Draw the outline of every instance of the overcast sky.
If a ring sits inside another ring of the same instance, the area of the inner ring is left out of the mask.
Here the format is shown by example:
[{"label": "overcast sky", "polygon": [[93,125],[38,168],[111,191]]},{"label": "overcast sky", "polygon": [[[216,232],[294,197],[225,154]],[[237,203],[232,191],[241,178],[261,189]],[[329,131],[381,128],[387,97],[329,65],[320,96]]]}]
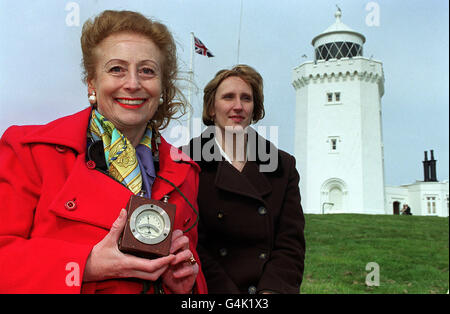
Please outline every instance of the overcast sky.
[{"label": "overcast sky", "polygon": [[[295,91],[291,84],[293,68],[313,58],[312,38],[334,23],[337,3],[343,11],[342,22],[365,36],[364,55],[383,62],[385,78],[385,94],[382,99],[385,182],[389,185],[407,184],[423,179],[422,164],[424,150],[434,149],[439,180],[448,180],[449,150],[449,27],[449,2],[445,0],[385,0],[375,1],[353,0],[326,1],[274,0],[243,0],[239,59],[238,46],[241,0],[145,0],[140,1],[84,0],[75,1],[53,0],[0,0],[0,135],[9,125],[42,124],[62,116],[76,112],[88,106],[86,86],[81,81],[81,50],[79,42],[82,24],[88,19],[106,9],[120,9],[135,10],[165,23],[173,33],[178,45],[180,69],[186,73],[190,64],[190,32],[194,32],[213,53],[215,58],[208,58],[196,54],[194,58],[195,82],[199,89],[192,97],[194,118],[201,117],[202,91],[206,83],[222,68],[229,68],[238,62],[251,65],[261,73],[265,81],[265,98],[266,118],[257,125],[278,127],[278,146],[290,153],[294,153]],[[170,128],[164,133],[169,142],[179,141],[169,135],[177,123],[171,123]]]}]

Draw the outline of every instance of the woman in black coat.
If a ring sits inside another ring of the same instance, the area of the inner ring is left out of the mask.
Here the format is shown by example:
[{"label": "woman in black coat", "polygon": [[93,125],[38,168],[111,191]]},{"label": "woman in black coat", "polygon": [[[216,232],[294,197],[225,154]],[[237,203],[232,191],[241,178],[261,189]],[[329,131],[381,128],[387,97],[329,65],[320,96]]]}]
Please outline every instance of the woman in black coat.
[{"label": "woman in black coat", "polygon": [[204,89],[203,121],[208,127],[201,136],[193,139],[184,150],[201,166],[198,201],[200,215],[199,226],[199,241],[198,250],[210,293],[299,293],[303,275],[305,251],[304,226],[304,217],[300,201],[299,182],[299,175],[295,167],[295,158],[287,153],[276,148],[273,144],[257,134],[249,125],[264,117],[263,97],[263,80],[257,71],[247,65],[238,65],[232,69],[219,71]]}]

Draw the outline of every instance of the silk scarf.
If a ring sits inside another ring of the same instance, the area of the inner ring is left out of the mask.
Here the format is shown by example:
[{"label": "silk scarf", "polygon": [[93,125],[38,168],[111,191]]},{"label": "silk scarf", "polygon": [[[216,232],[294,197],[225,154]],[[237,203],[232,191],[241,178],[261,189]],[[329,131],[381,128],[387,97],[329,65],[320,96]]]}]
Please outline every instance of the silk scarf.
[{"label": "silk scarf", "polygon": [[[135,194],[138,194],[142,189],[142,176],[135,149],[129,140],[109,121],[94,109],[92,112],[89,130],[92,137],[95,141],[102,140],[109,175],[125,186]],[[139,143],[149,148],[151,154],[152,146],[152,129],[148,123],[144,136]]]}]

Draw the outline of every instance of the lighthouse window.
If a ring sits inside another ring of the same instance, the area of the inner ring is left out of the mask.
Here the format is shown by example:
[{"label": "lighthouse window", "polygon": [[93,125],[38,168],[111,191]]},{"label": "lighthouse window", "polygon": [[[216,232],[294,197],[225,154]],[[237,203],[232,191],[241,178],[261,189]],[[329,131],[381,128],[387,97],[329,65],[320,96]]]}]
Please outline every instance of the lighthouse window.
[{"label": "lighthouse window", "polygon": [[340,52],[342,57],[352,56],[351,55],[350,53],[349,55],[349,53],[351,49],[349,46],[351,46],[351,43],[343,42],[340,48]]},{"label": "lighthouse window", "polygon": [[327,141],[329,144],[329,153],[338,153],[338,144],[340,141],[340,137],[338,136],[330,136]]},{"label": "lighthouse window", "polygon": [[327,43],[316,48],[315,53],[316,60],[328,60],[334,58],[339,59],[345,57],[349,58],[358,56],[362,56],[363,52],[362,50],[362,46],[356,43],[348,42],[330,42],[332,43]]},{"label": "lighthouse window", "polygon": [[336,102],[340,102],[340,92],[336,92],[335,95],[335,100]]},{"label": "lighthouse window", "polygon": [[331,148],[334,152],[337,148],[337,140],[335,139],[331,139]]},{"label": "lighthouse window", "polygon": [[333,100],[333,93],[327,93],[327,98],[328,102],[332,102]]},{"label": "lighthouse window", "polygon": [[327,92],[326,95],[327,100],[327,104],[339,104],[341,101],[341,93],[339,92]]}]

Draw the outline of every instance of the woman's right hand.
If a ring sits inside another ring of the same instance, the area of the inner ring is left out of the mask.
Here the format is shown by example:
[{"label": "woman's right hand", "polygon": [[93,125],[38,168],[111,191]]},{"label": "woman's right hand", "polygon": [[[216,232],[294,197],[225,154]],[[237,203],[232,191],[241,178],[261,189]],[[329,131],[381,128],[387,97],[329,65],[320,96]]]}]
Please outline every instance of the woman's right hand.
[{"label": "woman's right hand", "polygon": [[115,278],[138,278],[146,280],[154,281],[158,279],[162,273],[164,273],[170,264],[175,259],[175,255],[171,254],[165,257],[150,260],[150,259],[141,258],[122,253],[118,248],[118,241],[126,222],[127,211],[122,209],[119,216],[113,224],[108,234],[98,243],[94,246],[87,260],[83,277],[83,282],[98,281]]}]

